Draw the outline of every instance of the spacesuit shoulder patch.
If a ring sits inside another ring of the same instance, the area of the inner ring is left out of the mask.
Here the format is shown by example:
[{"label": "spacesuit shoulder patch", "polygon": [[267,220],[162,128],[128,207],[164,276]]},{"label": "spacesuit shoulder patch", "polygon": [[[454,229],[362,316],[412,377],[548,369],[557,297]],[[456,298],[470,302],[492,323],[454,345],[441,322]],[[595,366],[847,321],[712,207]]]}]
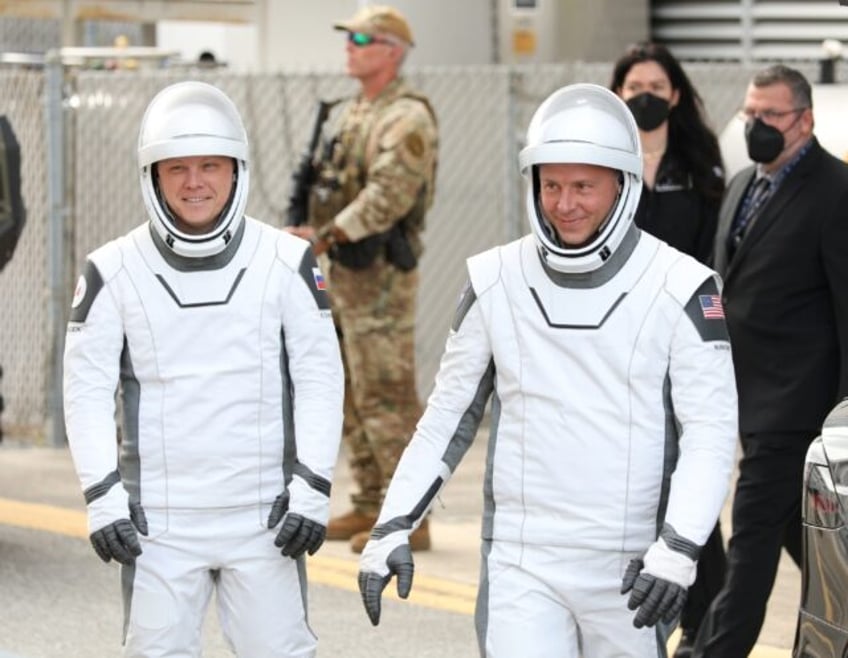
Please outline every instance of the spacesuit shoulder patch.
[{"label": "spacesuit shoulder patch", "polygon": [[326,282],[324,276],[319,267],[311,249],[308,248],[304,250],[299,269],[299,274],[303,279],[314,298],[317,306],[321,310],[329,310],[330,306]]},{"label": "spacesuit shoulder patch", "polygon": [[715,278],[711,276],[705,280],[694,293],[686,305],[685,311],[701,337],[705,342],[718,341],[729,341],[722,301]]},{"label": "spacesuit shoulder patch", "polygon": [[71,305],[70,322],[81,324],[85,322],[94,300],[104,285],[104,280],[95,264],[91,260],[87,260],[85,264],[83,272],[79,278],[75,288],[73,299]]}]

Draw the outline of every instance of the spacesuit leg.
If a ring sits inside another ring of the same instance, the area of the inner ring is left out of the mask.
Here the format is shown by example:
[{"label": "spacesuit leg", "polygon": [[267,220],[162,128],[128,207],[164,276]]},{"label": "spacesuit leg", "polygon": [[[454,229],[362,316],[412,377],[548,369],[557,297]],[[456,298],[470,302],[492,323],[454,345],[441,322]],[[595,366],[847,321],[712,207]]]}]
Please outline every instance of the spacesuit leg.
[{"label": "spacesuit leg", "polygon": [[204,551],[210,548],[210,538],[196,536],[204,530],[194,525],[192,519],[176,513],[162,510],[145,509],[149,532],[148,537],[140,537],[143,552],[132,566],[122,566],[122,580],[124,595],[125,625],[124,657],[129,658],[156,658],[163,655],[172,658],[196,658],[201,656],[201,632],[203,619],[213,590],[213,580]]},{"label": "spacesuit leg", "polygon": [[[317,640],[307,623],[305,558],[293,559],[281,556],[273,542],[277,530],[270,531],[257,522],[257,514],[241,512],[227,524],[227,531],[231,535],[222,540],[224,560],[219,571],[217,592],[218,614],[222,630],[237,655],[253,658],[307,658],[315,655]],[[262,512],[262,518],[268,518],[269,507]]]},{"label": "spacesuit leg", "polygon": [[667,654],[666,644],[672,627],[661,623],[655,627],[638,629],[633,626],[634,612],[627,608],[627,596],[620,593],[621,584],[626,566],[636,554],[613,551],[595,551],[584,549],[567,549],[565,560],[570,567],[562,571],[564,578],[560,580],[557,576],[554,561],[549,563],[548,572],[554,575],[555,584],[574,611],[582,638],[583,654],[586,658],[608,658],[629,656],[633,658],[664,658]]},{"label": "spacesuit leg", "polygon": [[635,628],[632,624],[634,613],[626,608],[627,598],[619,593],[624,569],[631,556],[617,552],[495,542],[487,556],[485,550],[476,621],[481,654],[489,658],[520,655],[532,658],[555,655],[570,658],[653,658],[666,655],[665,644],[669,629]]},{"label": "spacesuit leg", "polygon": [[505,542],[484,542],[483,559],[475,620],[481,656],[488,658],[507,658],[518,656],[529,658],[543,658],[554,655],[563,658],[580,658],[579,635],[575,618],[551,589],[525,561],[531,549],[520,544]]}]

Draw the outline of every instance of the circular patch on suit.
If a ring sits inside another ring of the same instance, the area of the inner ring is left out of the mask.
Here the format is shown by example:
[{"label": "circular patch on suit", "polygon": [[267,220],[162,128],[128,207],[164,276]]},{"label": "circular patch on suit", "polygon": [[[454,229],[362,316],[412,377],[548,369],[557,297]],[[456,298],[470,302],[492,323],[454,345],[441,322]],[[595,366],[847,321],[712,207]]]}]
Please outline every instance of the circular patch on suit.
[{"label": "circular patch on suit", "polygon": [[77,283],[71,305],[71,308],[77,308],[82,302],[85,297],[87,290],[87,282],[84,276],[81,275]]}]

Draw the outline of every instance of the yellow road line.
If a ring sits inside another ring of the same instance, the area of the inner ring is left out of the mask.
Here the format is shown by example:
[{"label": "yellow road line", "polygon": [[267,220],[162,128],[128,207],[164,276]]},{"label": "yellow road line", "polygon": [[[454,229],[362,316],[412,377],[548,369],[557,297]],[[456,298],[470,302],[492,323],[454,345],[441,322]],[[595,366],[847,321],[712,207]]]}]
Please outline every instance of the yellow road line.
[{"label": "yellow road line", "polygon": [[[77,538],[88,539],[86,514],[80,511],[41,504],[24,502],[0,497],[0,524],[45,531]],[[415,574],[413,581],[413,587],[407,602],[425,607],[468,615],[473,615],[476,596],[476,586]],[[358,571],[358,560],[317,555],[308,558],[309,582],[320,584],[358,593],[357,575]],[[757,645],[749,658],[789,658],[791,654],[789,650]],[[386,589],[384,596],[399,601],[393,582]],[[669,642],[669,653],[676,646],[680,631],[675,631]]]},{"label": "yellow road line", "polygon": [[[413,578],[413,588],[407,600],[411,603],[432,608],[469,615],[473,614],[477,591],[476,586],[469,585],[417,574]],[[317,555],[308,559],[308,578],[310,583],[317,583],[359,593],[357,580],[358,570],[358,562],[354,560],[329,557]],[[400,600],[396,592],[396,583],[389,583],[383,596],[396,600]]]},{"label": "yellow road line", "polygon": [[35,503],[29,503],[0,497],[0,524],[16,526],[31,529],[41,530],[78,538],[88,538],[87,520],[84,512]]}]

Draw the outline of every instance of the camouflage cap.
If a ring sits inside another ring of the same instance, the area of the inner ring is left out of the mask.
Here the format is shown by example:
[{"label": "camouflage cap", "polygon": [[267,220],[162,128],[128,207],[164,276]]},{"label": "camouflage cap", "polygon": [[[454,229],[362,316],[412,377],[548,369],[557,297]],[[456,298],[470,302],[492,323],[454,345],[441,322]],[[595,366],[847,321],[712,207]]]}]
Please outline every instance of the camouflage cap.
[{"label": "camouflage cap", "polygon": [[358,10],[350,19],[334,23],[334,29],[352,32],[362,32],[368,34],[386,34],[394,36],[410,45],[414,45],[411,29],[405,17],[395,8],[385,5],[368,5]]}]

